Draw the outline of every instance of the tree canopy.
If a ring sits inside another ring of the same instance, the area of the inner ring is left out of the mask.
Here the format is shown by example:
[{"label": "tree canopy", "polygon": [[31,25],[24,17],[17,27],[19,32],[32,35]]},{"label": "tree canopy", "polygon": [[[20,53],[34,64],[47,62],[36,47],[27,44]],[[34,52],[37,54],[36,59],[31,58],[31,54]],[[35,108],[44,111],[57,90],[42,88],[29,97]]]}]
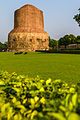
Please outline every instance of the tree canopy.
[{"label": "tree canopy", "polygon": [[59,41],[52,39],[49,37],[49,47],[55,48],[53,47],[57,46],[57,42]]},{"label": "tree canopy", "polygon": [[74,15],[73,19],[75,19],[75,20],[78,24],[80,27],[80,8],[78,9],[79,13],[75,15]]},{"label": "tree canopy", "polygon": [[58,42],[59,46],[62,45],[64,45],[66,49],[67,44],[68,45],[71,44],[75,44],[76,42],[76,37],[72,34],[68,35],[63,36],[65,37],[60,38]]},{"label": "tree canopy", "polygon": [[7,42],[3,43],[0,42],[0,51],[6,51],[8,47],[8,46]]}]

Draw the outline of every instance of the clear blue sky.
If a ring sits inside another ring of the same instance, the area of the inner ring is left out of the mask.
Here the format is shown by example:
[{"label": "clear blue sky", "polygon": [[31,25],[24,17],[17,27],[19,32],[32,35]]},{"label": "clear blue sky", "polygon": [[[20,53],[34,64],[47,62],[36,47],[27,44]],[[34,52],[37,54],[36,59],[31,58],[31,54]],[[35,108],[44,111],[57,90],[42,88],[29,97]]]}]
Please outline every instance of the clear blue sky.
[{"label": "clear blue sky", "polygon": [[69,33],[76,35],[80,35],[80,28],[77,24],[73,19],[73,16],[78,13],[78,8],[80,8],[80,0],[0,0],[0,41],[2,42],[7,41],[7,37],[9,32],[13,29],[14,13],[15,10],[19,8],[25,4],[31,4],[42,10],[44,13],[45,30],[46,31],[48,32],[51,37],[52,38],[57,39],[65,35],[66,34],[71,34]]}]

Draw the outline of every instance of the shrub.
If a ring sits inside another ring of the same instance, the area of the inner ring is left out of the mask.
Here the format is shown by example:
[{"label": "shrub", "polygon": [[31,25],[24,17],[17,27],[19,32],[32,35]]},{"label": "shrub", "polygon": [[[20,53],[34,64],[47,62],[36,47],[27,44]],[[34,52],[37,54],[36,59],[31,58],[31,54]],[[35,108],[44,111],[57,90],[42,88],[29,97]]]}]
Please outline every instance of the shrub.
[{"label": "shrub", "polygon": [[24,55],[28,53],[26,52],[15,52],[14,55],[23,54],[24,54]]},{"label": "shrub", "polygon": [[54,50],[55,49],[47,51],[47,53],[60,53],[73,54],[80,54],[80,49],[61,49],[57,50],[57,49]]},{"label": "shrub", "polygon": [[22,52],[15,52],[14,54],[16,55],[24,53]]},{"label": "shrub", "polygon": [[61,50],[60,53],[64,53],[75,54],[80,54],[80,50]]},{"label": "shrub", "polygon": [[24,55],[28,53],[26,52],[23,53]]},{"label": "shrub", "polygon": [[17,75],[16,73],[9,74],[8,72],[1,72],[0,75],[0,119],[3,120],[43,120],[80,120],[80,115],[79,117],[80,111],[80,90],[79,86],[80,83],[78,83],[78,85],[69,85],[60,80],[50,80],[52,79],[44,80],[39,78],[39,76],[38,76],[35,78],[29,78],[25,76],[21,75]]}]

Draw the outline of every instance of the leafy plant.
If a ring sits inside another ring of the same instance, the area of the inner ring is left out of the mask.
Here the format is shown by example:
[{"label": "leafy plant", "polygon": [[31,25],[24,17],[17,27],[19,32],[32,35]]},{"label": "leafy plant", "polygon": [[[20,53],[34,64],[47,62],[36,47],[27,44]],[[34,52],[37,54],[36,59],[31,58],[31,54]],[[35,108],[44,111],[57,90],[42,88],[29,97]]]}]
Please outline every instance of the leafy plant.
[{"label": "leafy plant", "polygon": [[0,72],[0,119],[3,120],[23,120],[21,119],[28,120],[68,120],[80,120],[80,95],[79,86],[78,86],[80,83],[77,85],[69,85],[66,83],[60,80],[50,80],[52,79],[44,80],[39,78],[39,76],[38,76],[35,78],[30,78],[26,76],[21,75],[17,75],[16,73],[9,74],[8,72]]}]

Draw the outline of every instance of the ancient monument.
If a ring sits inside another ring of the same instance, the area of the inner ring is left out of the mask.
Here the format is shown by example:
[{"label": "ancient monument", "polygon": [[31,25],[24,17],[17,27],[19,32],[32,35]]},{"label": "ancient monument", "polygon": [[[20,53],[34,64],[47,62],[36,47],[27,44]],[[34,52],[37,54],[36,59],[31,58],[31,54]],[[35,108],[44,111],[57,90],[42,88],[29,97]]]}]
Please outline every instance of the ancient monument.
[{"label": "ancient monument", "polygon": [[44,50],[48,50],[49,48],[49,37],[48,33],[44,31],[44,21],[43,12],[34,6],[32,5],[26,4],[28,5],[25,5],[19,9],[15,11],[14,18],[14,29],[9,33],[8,38],[8,47],[9,51],[29,51]]}]

